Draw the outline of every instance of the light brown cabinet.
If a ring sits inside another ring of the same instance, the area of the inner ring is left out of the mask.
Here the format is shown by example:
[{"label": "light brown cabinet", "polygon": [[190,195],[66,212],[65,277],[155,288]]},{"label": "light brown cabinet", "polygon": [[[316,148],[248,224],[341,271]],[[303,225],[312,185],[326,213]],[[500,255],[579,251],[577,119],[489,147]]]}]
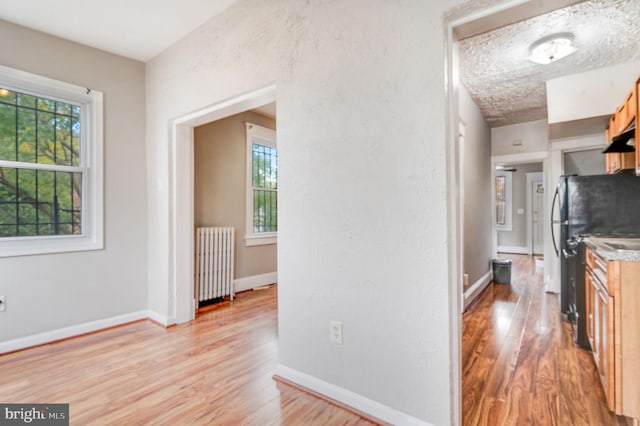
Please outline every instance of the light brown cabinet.
[{"label": "light brown cabinet", "polygon": [[639,419],[640,415],[640,262],[607,261],[599,256],[591,249],[587,249],[585,278],[587,329],[587,333],[592,350],[594,360],[598,370],[609,409],[617,414]]},{"label": "light brown cabinet", "polygon": [[[637,118],[637,111],[640,110],[638,104],[639,100],[638,91],[640,88],[640,79],[638,79],[615,112],[611,117],[608,125],[605,131],[605,143],[609,144],[613,138],[619,135],[629,129],[635,127],[635,137],[637,141],[640,132],[636,126]],[[636,150],[633,152],[614,152],[606,154],[606,173],[611,174],[617,173],[623,170],[634,169],[640,177],[640,153]]]},{"label": "light brown cabinet", "polygon": [[[639,94],[640,90],[640,79],[636,80],[635,93],[635,103],[634,101],[635,108],[633,112],[636,117],[636,124],[635,139],[636,141],[640,140],[640,129],[637,123],[638,111],[640,111],[640,98]],[[640,176],[640,149],[635,149],[635,169],[636,175]]]},{"label": "light brown cabinet", "polygon": [[614,388],[614,368],[615,364],[613,360],[614,354],[614,306],[613,295],[608,292],[607,265],[589,251],[587,255],[586,285],[587,305],[587,333],[592,350],[593,357],[598,370],[609,409],[614,412],[615,393]]}]

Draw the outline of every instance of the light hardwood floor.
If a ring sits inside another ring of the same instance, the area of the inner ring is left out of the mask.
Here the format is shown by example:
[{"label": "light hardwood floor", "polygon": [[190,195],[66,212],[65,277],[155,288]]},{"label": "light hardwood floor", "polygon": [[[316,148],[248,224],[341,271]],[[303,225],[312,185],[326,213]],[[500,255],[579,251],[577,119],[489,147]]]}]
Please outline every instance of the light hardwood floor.
[{"label": "light hardwood floor", "polygon": [[594,363],[588,351],[578,348],[572,343],[569,324],[560,320],[558,295],[544,293],[541,261],[536,268],[535,259],[522,255],[504,255],[513,260],[511,285],[491,284],[471,306],[464,315],[462,352],[463,368],[463,418],[466,425],[625,425],[628,420],[609,413]]},{"label": "light hardwood floor", "polygon": [[128,425],[179,425],[188,424],[213,425],[367,425],[371,423],[352,413],[272,380],[277,358],[277,303],[276,288],[269,289],[239,294],[234,302],[203,314],[197,321],[165,329],[146,321],[139,322],[78,338],[0,356],[0,402],[70,403],[71,425],[107,424]]},{"label": "light hardwood floor", "polygon": [[[65,341],[0,356],[0,402],[70,402],[71,425],[99,424],[138,425],[150,424],[257,425],[365,425],[373,424],[352,413],[272,380],[277,358],[277,296],[275,288],[240,294],[235,301],[203,314],[197,321],[166,329],[144,321]],[[608,413],[590,353],[571,344],[569,325],[559,320],[558,296],[544,293],[541,270],[528,256],[509,256],[514,260],[512,285],[491,285],[469,309],[463,317],[463,416],[465,425],[623,425],[626,421]]]}]

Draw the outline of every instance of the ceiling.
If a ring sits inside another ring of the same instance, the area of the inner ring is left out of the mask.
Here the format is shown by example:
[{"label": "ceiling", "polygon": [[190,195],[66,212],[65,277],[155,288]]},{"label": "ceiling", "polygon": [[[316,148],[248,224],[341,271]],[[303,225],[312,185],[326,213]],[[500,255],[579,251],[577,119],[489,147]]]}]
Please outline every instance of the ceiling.
[{"label": "ceiling", "polygon": [[142,61],[149,60],[179,40],[212,17],[224,11],[238,0],[111,0],[107,1],[49,0],[0,0],[0,18],[34,29],[97,48]]},{"label": "ceiling", "polygon": [[[637,0],[592,0],[570,5],[577,0],[538,0],[529,4],[528,16],[533,16],[536,8],[541,15],[495,29],[497,20],[510,23],[523,18],[512,12],[509,18],[498,13],[488,27],[469,26],[459,30],[460,77],[491,127],[547,118],[545,80],[603,67],[640,59],[640,8]],[[108,2],[68,0],[0,0],[0,18],[100,49],[142,61],[149,60],[179,40],[212,17],[224,11],[238,0],[112,0]],[[574,32],[577,53],[549,65],[538,65],[527,60],[529,45],[545,35],[565,31]],[[546,12],[569,3],[567,8]]]},{"label": "ceiling", "polygon": [[[460,77],[490,126],[494,127],[547,118],[546,91],[545,81],[555,78],[640,59],[640,3],[636,0],[590,0],[547,13],[477,35],[461,39],[459,43],[460,67]],[[558,32],[572,32],[575,37],[576,53],[549,65],[536,64],[527,60],[530,45],[542,37]]]}]

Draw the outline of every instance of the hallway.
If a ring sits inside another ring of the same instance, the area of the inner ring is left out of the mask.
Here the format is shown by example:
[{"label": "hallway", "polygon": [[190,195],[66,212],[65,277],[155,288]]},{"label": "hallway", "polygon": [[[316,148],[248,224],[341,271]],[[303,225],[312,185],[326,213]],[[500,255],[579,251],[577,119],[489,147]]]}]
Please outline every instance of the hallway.
[{"label": "hallway", "polygon": [[626,420],[608,412],[599,380],[590,352],[576,347],[572,342],[570,324],[559,319],[559,295],[544,292],[542,262],[526,255],[503,255],[513,260],[511,285],[491,284],[487,288],[463,315],[462,362],[463,390],[463,421],[465,425],[627,425]]}]

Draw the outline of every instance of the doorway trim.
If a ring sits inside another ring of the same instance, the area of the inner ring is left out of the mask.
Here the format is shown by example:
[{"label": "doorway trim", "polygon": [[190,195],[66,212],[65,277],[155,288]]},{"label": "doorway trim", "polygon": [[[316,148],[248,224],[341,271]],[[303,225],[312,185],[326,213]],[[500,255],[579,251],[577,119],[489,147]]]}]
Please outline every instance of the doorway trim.
[{"label": "doorway trim", "polygon": [[[547,210],[546,205],[546,185],[544,185],[544,176],[543,172],[531,172],[526,174],[526,178],[527,196],[526,200],[527,210],[527,246],[529,255],[534,255],[533,226],[533,201],[532,186],[533,182],[539,180],[543,182],[545,192],[543,198],[542,214],[539,220],[543,220],[545,211]],[[544,236],[543,238],[543,245],[544,243]],[[544,255],[544,248],[543,253]]]},{"label": "doorway trim", "polygon": [[169,122],[169,202],[170,222],[169,245],[169,279],[170,299],[169,303],[170,317],[174,317],[177,324],[195,319],[194,269],[194,128],[198,126],[249,110],[276,101],[276,87],[274,83],[265,86],[213,104],[196,111],[188,113]]}]

